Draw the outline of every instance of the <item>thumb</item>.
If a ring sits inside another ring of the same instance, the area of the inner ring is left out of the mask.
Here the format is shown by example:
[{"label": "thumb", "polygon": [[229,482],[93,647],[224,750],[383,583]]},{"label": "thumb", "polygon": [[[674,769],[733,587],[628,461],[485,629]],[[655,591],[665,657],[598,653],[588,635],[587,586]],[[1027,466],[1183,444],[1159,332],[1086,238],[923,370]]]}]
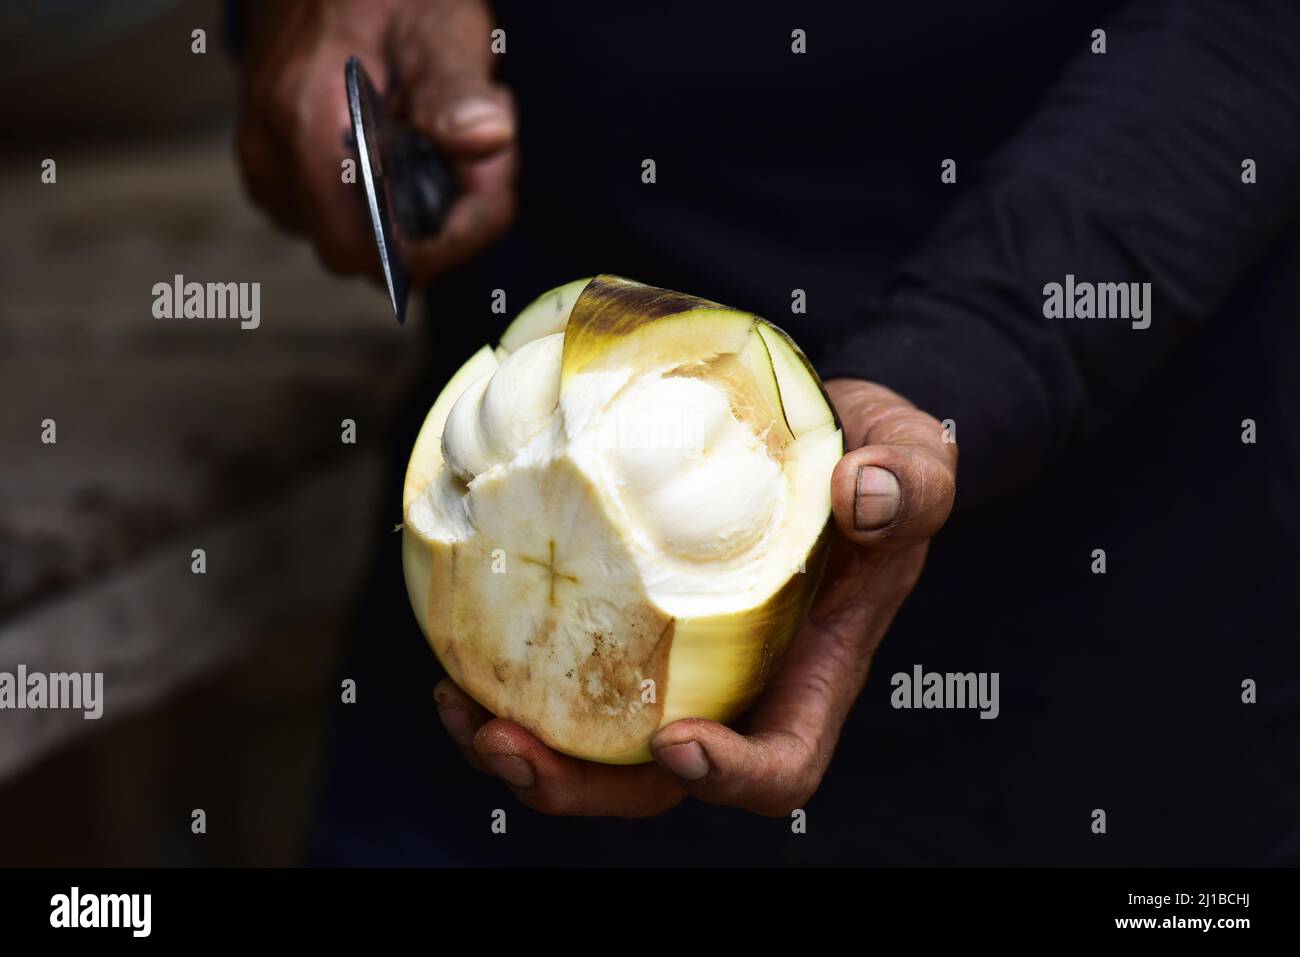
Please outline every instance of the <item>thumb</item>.
[{"label": "thumb", "polygon": [[939,422],[890,390],[862,381],[837,380],[827,385],[843,422],[846,440],[859,446],[843,456],[832,474],[832,504],[836,523],[846,537],[860,546],[895,549],[926,542],[941,528],[951,511],[955,489],[956,445],[945,440],[947,434]]},{"label": "thumb", "polygon": [[474,156],[494,152],[510,144],[515,134],[514,106],[507,90],[493,82],[492,19],[483,0],[435,0],[429,3],[409,6],[392,21],[388,41],[389,57],[395,72],[400,103],[411,124],[451,155]]}]

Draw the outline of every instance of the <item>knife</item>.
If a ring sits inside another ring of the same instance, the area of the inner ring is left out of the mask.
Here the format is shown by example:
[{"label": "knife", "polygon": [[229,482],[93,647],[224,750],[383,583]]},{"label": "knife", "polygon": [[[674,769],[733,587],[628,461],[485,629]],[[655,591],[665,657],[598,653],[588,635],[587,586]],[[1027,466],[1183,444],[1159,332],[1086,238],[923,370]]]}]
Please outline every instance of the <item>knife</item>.
[{"label": "knife", "polygon": [[437,234],[458,188],[455,177],[430,140],[414,130],[395,121],[355,55],[345,64],[345,83],[352,129],[352,142],[361,172],[366,204],[391,302],[399,323],[404,323],[409,289],[409,274],[397,241],[399,232],[402,238],[414,240],[429,239]]}]

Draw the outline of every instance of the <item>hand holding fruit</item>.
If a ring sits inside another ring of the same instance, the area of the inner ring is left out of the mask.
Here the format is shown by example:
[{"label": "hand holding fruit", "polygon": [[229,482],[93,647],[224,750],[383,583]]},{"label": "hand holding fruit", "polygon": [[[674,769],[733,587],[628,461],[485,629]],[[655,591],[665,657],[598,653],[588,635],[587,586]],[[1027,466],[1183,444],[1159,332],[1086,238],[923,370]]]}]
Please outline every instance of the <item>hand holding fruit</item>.
[{"label": "hand holding fruit", "polygon": [[[436,690],[439,714],[472,763],[500,775],[526,804],[550,813],[637,816],[661,813],[688,795],[775,815],[796,808],[817,789],[849,709],[864,683],[874,650],[921,570],[928,541],[951,509],[957,453],[937,422],[885,388],[849,379],[827,384],[844,436],[831,420],[820,387],[791,342],[754,317],[677,295],[605,279],[562,287],[508,330],[501,353],[448,387],[454,409],[435,407],[428,420],[442,442],[417,442],[407,487],[407,582],[421,624],[449,670],[504,718],[495,718],[449,679]],[[583,458],[580,422],[599,423],[619,408],[643,417],[652,408],[706,408],[713,399],[722,395],[726,424],[706,428],[701,448],[662,450],[643,460],[622,448],[604,449],[601,461]],[[533,381],[507,369],[508,364],[559,362],[559,396],[541,396],[537,407],[562,409],[560,426],[545,417],[509,441],[457,422],[492,422],[492,380]],[[529,566],[494,579],[475,570],[486,563],[485,547],[522,542]],[[411,511],[436,473],[447,483],[443,524]],[[625,701],[643,674],[659,678],[662,697],[654,708]],[[513,500],[537,489],[522,513],[494,526],[509,506],[489,491],[510,482]],[[831,556],[826,580],[804,622],[793,632],[809,602],[827,545]],[[592,639],[592,610],[627,627]],[[663,640],[638,643],[636,628],[666,620]],[[626,463],[652,469],[669,462],[644,489]],[[605,577],[596,584],[581,564],[595,548]],[[807,574],[788,574],[780,558],[808,555]],[[753,699],[739,732],[722,725]],[[510,603],[484,601],[485,588],[514,596]],[[494,611],[457,611],[457,593],[477,596],[464,607]],[[573,539],[573,528],[594,529],[585,541]],[[546,556],[528,536],[552,541]],[[839,535],[822,532],[829,512]],[[440,460],[444,451],[459,462],[455,471]],[[580,672],[591,658],[605,669]],[[425,534],[460,544],[425,543]],[[547,672],[556,657],[567,670]],[[719,485],[713,467],[730,477]]]}]

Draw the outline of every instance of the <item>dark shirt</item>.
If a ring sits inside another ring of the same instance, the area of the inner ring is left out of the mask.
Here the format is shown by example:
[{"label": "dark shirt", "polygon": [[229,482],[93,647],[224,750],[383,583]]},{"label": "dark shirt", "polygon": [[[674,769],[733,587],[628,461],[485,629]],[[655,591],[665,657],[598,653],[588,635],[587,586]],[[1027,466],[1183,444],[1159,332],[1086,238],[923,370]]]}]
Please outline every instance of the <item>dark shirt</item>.
[{"label": "dark shirt", "polygon": [[[374,683],[370,707],[344,708],[317,854],[322,861],[385,862],[1300,863],[1300,235],[1300,8],[1292,2],[965,2],[732,4],[663,0],[654,4],[498,2],[508,43],[501,66],[519,101],[522,143],[521,218],[507,239],[430,297],[437,356],[393,459],[398,471],[426,408],[451,371],[505,323],[490,311],[493,288],[506,289],[512,313],[550,285],[607,271],[752,310],[787,328],[824,373],[881,381],[955,427],[961,451],[958,512],[934,542],[925,575],[883,644],[801,836],[787,824],[691,803],[651,822],[551,820],[516,805],[504,788],[464,766],[438,727],[430,695],[438,670],[406,607],[395,541],[385,538],[349,673]],[[1000,673],[1000,716],[891,708],[891,674],[925,670]],[[1122,319],[1045,318],[1044,284],[1078,282],[1151,283],[1149,329]],[[489,834],[494,807],[512,814],[508,839]],[[806,30],[807,53],[792,53],[791,30]],[[805,290],[807,314],[791,313],[794,289]],[[655,160],[657,182],[642,183],[642,160]],[[956,160],[956,183],[941,182],[943,160]],[[1106,811],[1107,833],[1092,833],[1093,810]],[[1091,53],[1095,28],[1106,30],[1106,53]],[[1242,702],[1244,680],[1257,682],[1258,703]],[[1105,549],[1106,574],[1094,574],[1094,549]],[[1242,182],[1243,160],[1255,160],[1256,182]],[[1249,418],[1258,440],[1241,441]]]}]

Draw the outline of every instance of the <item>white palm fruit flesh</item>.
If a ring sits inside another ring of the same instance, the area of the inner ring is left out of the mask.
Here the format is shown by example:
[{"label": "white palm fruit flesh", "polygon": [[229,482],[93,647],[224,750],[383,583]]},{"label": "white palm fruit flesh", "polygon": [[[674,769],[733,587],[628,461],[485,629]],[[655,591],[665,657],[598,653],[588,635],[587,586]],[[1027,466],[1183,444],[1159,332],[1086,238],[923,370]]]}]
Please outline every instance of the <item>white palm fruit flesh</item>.
[{"label": "white palm fruit flesh", "polygon": [[786,334],[755,316],[695,298],[607,275],[558,287],[526,308],[504,333],[499,347],[479,350],[449,381],[426,418],[409,461],[403,493],[403,563],[409,596],[419,625],[453,681],[493,713],[520,723],[559,752],[611,764],[649,761],[648,741],[664,724],[690,716],[726,722],[743,711],[760,689],[773,658],[789,643],[817,588],[830,540],[830,479],[844,443],[820,379]]}]

